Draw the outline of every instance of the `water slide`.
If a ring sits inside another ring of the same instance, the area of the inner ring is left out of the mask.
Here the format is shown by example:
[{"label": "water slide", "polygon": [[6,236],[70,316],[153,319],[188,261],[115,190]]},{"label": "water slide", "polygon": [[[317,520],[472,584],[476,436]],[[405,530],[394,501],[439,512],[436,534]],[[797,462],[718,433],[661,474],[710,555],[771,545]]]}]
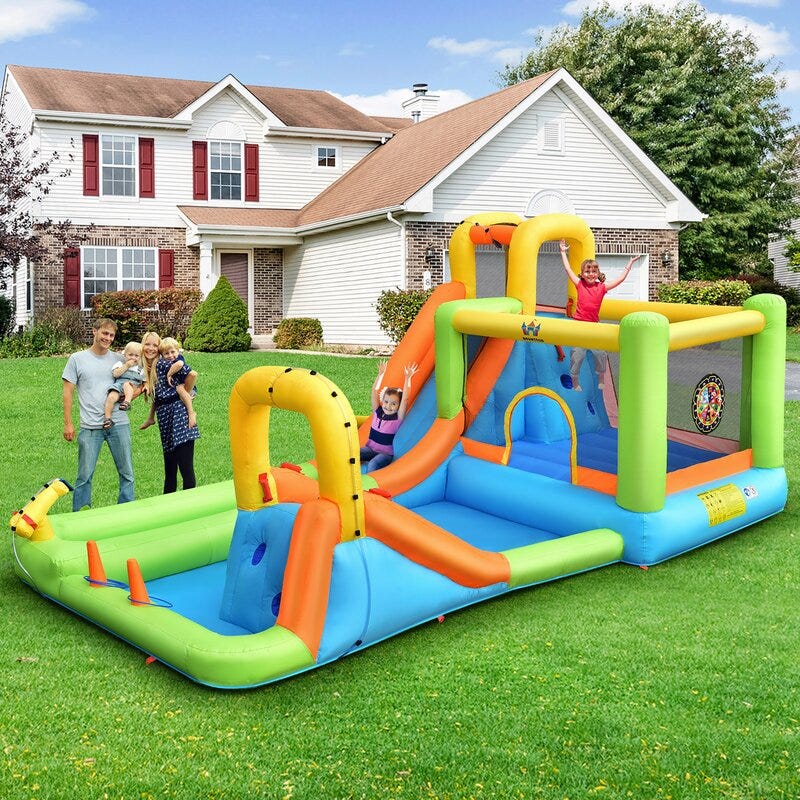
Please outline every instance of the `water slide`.
[{"label": "water slide", "polygon": [[[107,629],[195,681],[221,688],[242,688],[269,683],[330,662],[441,615],[500,594],[619,561],[650,563],[699,543],[685,519],[698,519],[698,495],[685,492],[652,509],[652,481],[640,480],[601,490],[587,484],[573,448],[567,481],[512,462],[520,442],[547,439],[550,411],[542,417],[542,403],[553,406],[572,443],[587,424],[566,400],[556,372],[532,371],[531,360],[559,358],[553,344],[620,348],[614,337],[630,334],[572,321],[538,319],[525,281],[516,286],[509,249],[509,297],[475,299],[472,222],[484,228],[520,221],[492,213],[460,227],[450,245],[454,282],[438,288],[388,362],[386,385],[401,385],[404,363],[420,364],[410,410],[396,438],[396,458],[387,468],[363,476],[357,452],[366,436],[341,389],[313,370],[260,366],[237,379],[229,404],[233,481],[115,507],[65,514],[47,513],[69,487],[58,479],[47,485],[11,519],[17,575],[35,590]],[[778,467],[731,479],[728,465],[724,485],[711,491],[716,519],[695,525],[714,538],[774,513],[786,495],[785,473]],[[274,467],[269,458],[270,409],[276,407],[304,414],[311,428],[315,462]],[[552,214],[535,237],[572,236],[571,253],[594,252],[583,222]],[[734,320],[742,329],[756,331],[764,316],[746,311]],[[649,459],[655,446],[638,430],[644,444],[630,458]],[[743,480],[753,491],[739,510],[738,483]],[[775,454],[762,448],[745,454],[748,464]],[[582,380],[588,397],[598,386]],[[628,434],[620,415],[620,442]],[[770,333],[769,354],[778,339]],[[659,395],[654,381],[647,396]]]}]

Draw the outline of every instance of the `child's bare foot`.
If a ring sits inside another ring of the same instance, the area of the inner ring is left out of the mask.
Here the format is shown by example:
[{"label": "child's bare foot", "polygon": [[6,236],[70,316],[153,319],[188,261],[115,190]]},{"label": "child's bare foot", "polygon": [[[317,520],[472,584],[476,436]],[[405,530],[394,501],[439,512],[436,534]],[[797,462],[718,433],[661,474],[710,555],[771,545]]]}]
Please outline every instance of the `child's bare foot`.
[{"label": "child's bare foot", "polygon": [[188,415],[189,424],[188,425],[189,428],[193,428],[197,426],[197,422],[196,413],[192,410]]},{"label": "child's bare foot", "polygon": [[153,425],[155,421],[151,418],[149,418],[145,420],[145,422],[141,425],[140,426],[140,430],[143,430]]}]

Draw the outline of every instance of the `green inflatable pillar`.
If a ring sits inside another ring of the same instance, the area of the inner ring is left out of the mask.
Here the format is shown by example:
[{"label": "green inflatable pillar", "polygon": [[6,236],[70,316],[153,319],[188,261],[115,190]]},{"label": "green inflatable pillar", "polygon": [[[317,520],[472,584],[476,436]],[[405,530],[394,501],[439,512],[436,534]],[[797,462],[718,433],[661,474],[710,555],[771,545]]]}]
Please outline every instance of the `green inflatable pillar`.
[{"label": "green inflatable pillar", "polygon": [[620,323],[619,341],[620,345],[619,411],[618,424],[618,467],[617,502],[622,508],[637,512],[657,511],[663,508],[666,490],[667,444],[667,373],[669,342],[669,322],[663,315],[651,312],[635,312],[625,316]]},{"label": "green inflatable pillar", "polygon": [[784,427],[786,334],[786,305],[784,299],[776,295],[762,294],[747,298],[743,308],[761,312],[765,318],[765,328],[752,337],[750,392],[750,434],[754,468],[778,468],[784,466]]}]

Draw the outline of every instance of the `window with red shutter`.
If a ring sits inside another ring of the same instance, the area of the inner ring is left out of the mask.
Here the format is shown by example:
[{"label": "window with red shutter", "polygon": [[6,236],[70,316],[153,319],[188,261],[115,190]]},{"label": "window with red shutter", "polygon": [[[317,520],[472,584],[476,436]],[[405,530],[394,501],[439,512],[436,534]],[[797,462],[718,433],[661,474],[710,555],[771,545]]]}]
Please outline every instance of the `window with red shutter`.
[{"label": "window with red shutter", "polygon": [[159,250],[159,288],[168,288],[174,286],[174,250]]},{"label": "window with red shutter", "polygon": [[66,248],[64,252],[64,307],[81,307],[81,266],[80,250],[77,248]]},{"label": "window with red shutter", "polygon": [[143,198],[155,198],[154,172],[154,138],[139,138],[138,142],[139,152],[139,196]]},{"label": "window with red shutter", "polygon": [[83,134],[83,192],[84,196],[99,196],[99,135]]},{"label": "window with red shutter", "polygon": [[193,168],[193,199],[198,200],[208,200],[208,179],[207,174],[208,170],[207,147],[207,143],[203,141],[193,141],[192,146]]},{"label": "window with red shutter", "polygon": [[245,144],[245,201],[257,202],[259,199],[259,146],[256,144]]}]

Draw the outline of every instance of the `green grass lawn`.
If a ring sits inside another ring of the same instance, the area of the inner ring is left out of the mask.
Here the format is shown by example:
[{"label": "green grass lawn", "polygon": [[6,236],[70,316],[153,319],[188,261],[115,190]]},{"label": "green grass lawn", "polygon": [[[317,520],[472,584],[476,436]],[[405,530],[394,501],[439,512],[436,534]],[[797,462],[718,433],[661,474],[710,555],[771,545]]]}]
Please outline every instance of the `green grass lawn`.
[{"label": "green grass lawn", "polygon": [[[800,403],[789,403],[786,414],[786,451],[791,493],[786,512],[748,530],[648,570],[619,565],[497,598],[405,633],[331,665],[267,687],[243,692],[220,692],[201,687],[158,663],[147,665],[143,653],[32,592],[13,575],[10,545],[0,561],[0,678],[2,682],[0,798],[109,798],[115,800],[226,798],[610,798],[727,798],[761,800],[800,796],[800,565],[800,517],[796,489],[800,464]],[[0,409],[5,441],[0,498],[8,516],[50,477],[74,478],[77,448],[61,438],[60,376],[65,359],[0,360]],[[226,417],[228,392],[237,376],[254,365],[281,363],[318,369],[343,388],[357,413],[367,413],[374,359],[252,353],[233,355],[190,355],[201,376],[196,404],[202,433],[195,452],[200,484],[230,478]],[[310,454],[309,434],[300,416],[275,411],[271,428],[272,462],[305,460]],[[133,433],[138,496],[159,494],[163,473],[156,429]],[[115,471],[105,453],[96,478],[95,504],[113,503],[116,495]],[[145,404],[137,402],[131,413],[134,423],[145,418]]]}]

